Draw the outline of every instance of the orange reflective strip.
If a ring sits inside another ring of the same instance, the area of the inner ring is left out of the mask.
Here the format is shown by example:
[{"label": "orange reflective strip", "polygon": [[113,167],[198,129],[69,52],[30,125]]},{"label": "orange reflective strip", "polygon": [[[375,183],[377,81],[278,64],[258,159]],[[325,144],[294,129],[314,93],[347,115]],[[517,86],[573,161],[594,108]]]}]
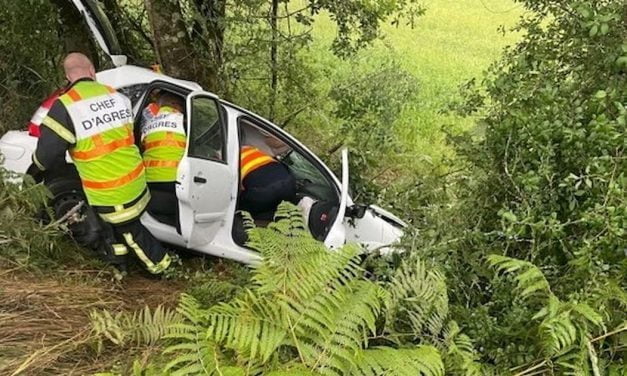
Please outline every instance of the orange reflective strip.
[{"label": "orange reflective strip", "polygon": [[265,157],[259,158],[243,166],[241,170],[241,178],[242,180],[250,173],[264,166],[275,162],[275,160],[270,157],[266,156]]},{"label": "orange reflective strip", "polygon": [[168,146],[173,147],[178,147],[183,149],[186,147],[186,143],[184,141],[168,140],[159,140],[157,141],[149,142],[144,144],[144,149],[147,150],[157,147],[164,147]]},{"label": "orange reflective strip", "polygon": [[74,89],[71,89],[66,93],[72,100],[74,102],[80,101],[82,98],[80,94]]},{"label": "orange reflective strip", "polygon": [[143,162],[146,167],[169,167],[173,168],[178,167],[179,161],[175,161],[155,160],[148,160]]},{"label": "orange reflective strip", "polygon": [[112,152],[120,148],[130,146],[134,144],[134,138],[131,136],[126,137],[128,138],[116,140],[106,144],[102,143],[101,138],[99,143],[94,140],[96,146],[94,149],[86,151],[77,151],[71,152],[71,156],[76,159],[83,160],[92,159]]},{"label": "orange reflective strip", "polygon": [[147,150],[157,147],[162,147],[167,146],[183,148],[183,150],[186,146],[186,141],[181,141],[175,140],[173,132],[166,132],[165,139],[148,142],[144,144],[144,149]]},{"label": "orange reflective strip", "polygon": [[132,171],[125,175],[117,179],[106,181],[98,182],[100,181],[93,181],[83,180],[82,184],[85,188],[96,189],[107,189],[119,187],[124,185],[134,180],[140,176],[144,172],[144,167],[143,163],[139,163]]},{"label": "orange reflective strip", "polygon": [[95,146],[93,149],[84,151],[74,151],[70,153],[72,157],[77,159],[82,160],[92,159],[112,152],[120,148],[130,146],[134,144],[134,137],[129,127],[126,127],[127,137],[123,139],[119,139],[105,144],[102,137],[102,134],[97,134],[91,137],[92,140]]},{"label": "orange reflective strip", "polygon": [[258,158],[268,157],[267,156],[267,155],[257,150],[256,150],[242,155],[240,164],[242,168],[252,161]]}]

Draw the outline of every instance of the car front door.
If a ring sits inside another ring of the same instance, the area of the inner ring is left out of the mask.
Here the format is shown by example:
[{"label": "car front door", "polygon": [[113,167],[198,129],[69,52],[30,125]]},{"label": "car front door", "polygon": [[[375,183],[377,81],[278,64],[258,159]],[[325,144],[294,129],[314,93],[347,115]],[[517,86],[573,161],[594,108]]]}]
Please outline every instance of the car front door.
[{"label": "car front door", "polygon": [[216,97],[212,94],[200,91],[196,91],[188,95],[186,103],[187,113],[187,125],[188,139],[185,156],[180,162],[177,174],[176,192],[179,203],[181,234],[185,241],[188,248],[197,249],[212,241],[215,235],[224,224],[233,196],[233,184],[236,184],[237,179],[227,161],[227,137],[226,120]]}]

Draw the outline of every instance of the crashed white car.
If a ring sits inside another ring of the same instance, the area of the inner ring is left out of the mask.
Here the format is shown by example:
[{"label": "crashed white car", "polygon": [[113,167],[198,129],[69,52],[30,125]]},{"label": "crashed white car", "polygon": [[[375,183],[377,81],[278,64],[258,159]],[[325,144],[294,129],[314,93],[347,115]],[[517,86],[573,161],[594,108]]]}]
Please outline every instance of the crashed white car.
[{"label": "crashed white car", "polygon": [[[330,248],[338,247],[347,242],[361,243],[366,249],[387,248],[399,240],[403,233],[404,221],[377,206],[354,205],[348,191],[348,157],[345,150],[342,154],[342,180],[338,179],[328,167],[304,145],[276,125],[244,109],[220,99],[215,95],[205,91],[196,83],[177,79],[143,68],[126,64],[126,57],[122,54],[109,22],[93,0],[71,0],[84,16],[92,34],[104,53],[108,55],[116,68],[97,73],[97,80],[115,88],[129,97],[133,103],[136,128],[142,120],[142,109],[147,106],[153,93],[166,91],[180,96],[186,102],[186,123],[188,138],[186,152],[178,168],[176,186],[180,218],[176,219],[161,218],[146,211],[140,220],[160,241],[202,253],[252,264],[260,256],[234,238],[237,224],[237,204],[239,189],[239,176],[240,150],[243,140],[275,156],[286,166],[297,181],[297,195],[299,199],[330,203],[335,209],[323,234],[314,234]],[[84,199],[78,175],[68,156],[66,167],[45,181],[54,196],[52,203],[57,216],[61,216]],[[0,140],[0,151],[4,157],[3,165],[8,170],[25,174],[38,140],[24,131],[9,131]],[[86,220],[74,225],[74,230],[87,234],[99,232],[98,222],[93,215],[85,215]],[[269,144],[268,139],[276,141]]]}]

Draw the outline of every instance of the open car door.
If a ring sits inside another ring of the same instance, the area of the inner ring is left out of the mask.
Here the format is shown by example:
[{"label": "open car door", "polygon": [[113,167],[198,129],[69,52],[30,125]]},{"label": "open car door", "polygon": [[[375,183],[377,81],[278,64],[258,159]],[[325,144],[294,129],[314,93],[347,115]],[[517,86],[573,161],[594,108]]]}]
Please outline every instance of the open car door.
[{"label": "open car door", "polygon": [[197,249],[211,241],[225,221],[230,202],[234,199],[232,195],[233,187],[237,179],[228,165],[226,156],[227,142],[226,122],[217,99],[213,94],[201,91],[196,91],[188,95],[186,103],[188,141],[186,148],[186,154],[182,159],[178,167],[176,192],[179,204],[181,234],[185,241],[188,248]]},{"label": "open car door", "polygon": [[346,230],[344,224],[344,219],[346,212],[346,208],[348,204],[349,175],[348,156],[348,151],[345,147],[341,152],[342,164],[342,170],[341,193],[340,201],[338,211],[333,224],[330,229],[324,242],[326,246],[333,249],[341,247],[346,241]]},{"label": "open car door", "polygon": [[83,17],[85,21],[102,52],[108,56],[116,67],[125,65],[127,61],[127,57],[123,55],[118,41],[115,32],[108,19],[98,4],[97,0],[70,0]]}]

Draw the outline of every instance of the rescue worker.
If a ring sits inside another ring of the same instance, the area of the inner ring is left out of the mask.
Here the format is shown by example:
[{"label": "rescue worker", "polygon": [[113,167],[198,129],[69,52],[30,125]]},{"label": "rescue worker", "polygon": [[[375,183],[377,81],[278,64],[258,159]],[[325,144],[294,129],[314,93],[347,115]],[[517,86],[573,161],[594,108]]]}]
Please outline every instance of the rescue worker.
[{"label": "rescue worker", "polygon": [[157,112],[141,125],[141,144],[143,151],[143,158],[146,169],[146,179],[150,189],[152,198],[149,205],[149,212],[164,215],[178,219],[178,203],[175,190],[175,183],[178,165],[184,154],[186,145],[186,136],[183,111],[183,103],[179,97],[164,91],[157,100]]},{"label": "rescue worker", "polygon": [[115,239],[111,245],[111,252],[115,257],[113,263],[120,268],[125,268],[126,258],[130,247],[149,272],[159,274],[169,266],[171,259],[163,247],[141,223],[139,219],[151,198],[146,185],[144,165],[133,136],[133,117],[130,100],[113,89],[95,81],[95,70],[91,61],[83,54],[71,53],[64,60],[63,67],[70,86],[54,103],[42,123],[41,134],[33,158],[34,165],[40,170],[53,170],[65,163],[65,155],[68,150],[78,172],[88,202],[106,223],[111,224]]},{"label": "rescue worker", "polygon": [[241,190],[239,203],[240,209],[249,212],[254,219],[271,220],[278,205],[283,201],[295,201],[296,187],[295,180],[288,170],[286,166],[254,146],[246,145],[241,148],[240,157],[240,168]]}]

